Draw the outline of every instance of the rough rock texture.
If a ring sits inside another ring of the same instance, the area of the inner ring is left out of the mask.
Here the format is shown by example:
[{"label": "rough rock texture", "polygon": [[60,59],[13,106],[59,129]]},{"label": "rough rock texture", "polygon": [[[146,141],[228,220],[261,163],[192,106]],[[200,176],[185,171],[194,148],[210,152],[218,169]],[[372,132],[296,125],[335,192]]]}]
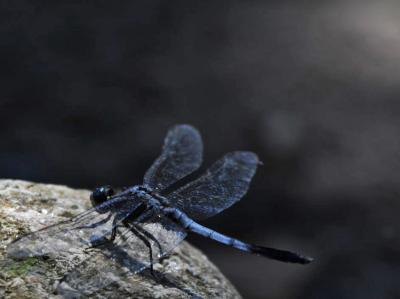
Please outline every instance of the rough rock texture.
[{"label": "rough rock texture", "polygon": [[[13,180],[0,180],[0,298],[63,298],[57,291],[60,281],[69,270],[73,268],[73,263],[69,260],[53,258],[46,259],[33,257],[15,261],[6,255],[7,244],[20,235],[43,227],[80,213],[90,206],[88,190],[74,190],[64,186],[49,185]],[[239,294],[231,284],[207,258],[198,250],[184,242],[167,258],[162,260],[154,269],[161,275],[158,281],[145,272],[138,275],[129,274],[117,278],[117,282],[89,296],[91,298],[240,298]]]}]

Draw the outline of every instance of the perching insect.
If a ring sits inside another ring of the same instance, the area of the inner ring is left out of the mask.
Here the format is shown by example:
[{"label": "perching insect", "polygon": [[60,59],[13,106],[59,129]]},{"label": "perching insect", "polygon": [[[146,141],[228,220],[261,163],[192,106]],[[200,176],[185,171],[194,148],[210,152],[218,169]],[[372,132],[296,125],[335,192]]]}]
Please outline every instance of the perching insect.
[{"label": "perching insect", "polygon": [[[287,251],[249,244],[222,234],[203,226],[196,221],[216,215],[232,205],[245,195],[259,162],[257,155],[247,151],[239,151],[228,153],[215,163],[200,177],[173,191],[169,190],[172,185],[199,168],[202,161],[202,142],[199,132],[190,125],[178,125],[171,128],[167,134],[161,154],[145,174],[143,184],[127,188],[117,193],[109,186],[99,187],[92,192],[91,201],[94,207],[71,219],[24,236],[9,245],[8,254],[15,257],[64,254],[82,249],[107,245],[105,249],[110,257],[118,261],[131,272],[137,273],[148,267],[153,274],[153,263],[170,253],[186,236],[189,231],[240,250],[280,261],[304,264],[310,263],[312,258]],[[105,287],[110,281],[107,277],[108,269],[98,269],[96,275],[86,273],[85,267],[78,267],[65,278],[71,287],[83,293]]]}]

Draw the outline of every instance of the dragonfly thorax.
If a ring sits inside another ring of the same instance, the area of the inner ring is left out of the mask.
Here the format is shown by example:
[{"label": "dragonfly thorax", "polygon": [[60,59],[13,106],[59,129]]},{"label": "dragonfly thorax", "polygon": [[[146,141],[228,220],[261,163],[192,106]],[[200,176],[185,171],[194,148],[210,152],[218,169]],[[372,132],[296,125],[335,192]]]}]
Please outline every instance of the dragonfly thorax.
[{"label": "dragonfly thorax", "polygon": [[149,205],[155,208],[160,208],[161,206],[160,196],[156,196],[151,189],[148,188],[144,186],[134,186],[132,189],[132,190],[136,195],[141,200],[148,205]]}]

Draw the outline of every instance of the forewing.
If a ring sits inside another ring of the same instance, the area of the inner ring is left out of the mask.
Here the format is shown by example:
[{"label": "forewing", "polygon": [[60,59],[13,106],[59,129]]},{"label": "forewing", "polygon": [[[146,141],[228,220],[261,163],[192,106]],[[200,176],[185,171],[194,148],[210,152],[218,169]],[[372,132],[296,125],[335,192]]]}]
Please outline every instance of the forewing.
[{"label": "forewing", "polygon": [[[92,242],[99,241],[110,235],[113,227],[117,225],[133,211],[139,203],[132,202],[123,196],[116,196],[116,197],[96,207],[86,211],[68,220],[44,228],[38,231],[25,235],[11,243],[7,248],[7,254],[12,257],[17,258],[23,258],[29,256],[57,256],[65,254],[77,253],[88,247]],[[99,213],[100,209],[103,213]]]},{"label": "forewing", "polygon": [[148,186],[155,190],[160,191],[166,188],[199,168],[201,164],[203,147],[200,133],[193,127],[189,125],[176,125],[169,130],[165,139],[161,155],[155,160],[144,176],[144,185]]},{"label": "forewing", "polygon": [[[77,266],[64,278],[63,283],[58,286],[58,293],[62,295],[89,295],[106,287],[112,283],[121,280],[128,274],[132,274],[139,273],[150,265],[149,249],[141,239],[139,238],[126,227],[118,228],[117,238],[114,243],[108,243],[95,255],[90,259]],[[160,215],[155,222],[140,223],[136,224],[142,230],[152,235],[157,242],[147,238],[151,245],[153,252],[153,262],[155,263],[162,257],[168,254],[186,237],[186,233],[184,229],[164,216]]]},{"label": "forewing", "polygon": [[227,154],[222,158],[214,163],[202,176],[190,183],[178,189],[174,192],[167,196],[171,204],[179,208],[191,217],[195,219],[203,219],[217,214],[232,205],[243,197],[246,193],[249,187],[250,182],[256,171],[257,165],[259,162],[257,155],[251,152],[243,151],[235,151]]}]

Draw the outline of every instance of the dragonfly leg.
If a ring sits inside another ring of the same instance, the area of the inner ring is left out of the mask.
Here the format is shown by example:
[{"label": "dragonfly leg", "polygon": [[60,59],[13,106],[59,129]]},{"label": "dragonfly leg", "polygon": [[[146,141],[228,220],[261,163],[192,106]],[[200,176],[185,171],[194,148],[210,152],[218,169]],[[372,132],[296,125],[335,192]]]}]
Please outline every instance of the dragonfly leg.
[{"label": "dragonfly leg", "polygon": [[153,253],[151,244],[148,239],[137,230],[136,229],[135,227],[128,224],[125,224],[126,227],[136,236],[144,243],[147,248],[148,246],[149,252],[150,270],[150,272],[153,277],[156,277],[154,272],[153,265]]},{"label": "dragonfly leg", "polygon": [[157,239],[151,234],[136,224],[141,222],[148,221],[155,217],[155,213],[152,211],[152,207],[142,210],[138,213],[134,213],[136,214],[131,216],[122,223],[128,228],[149,248],[150,264],[150,272],[153,277],[156,277],[154,272],[153,265],[153,252],[151,244],[148,239],[154,241],[157,246],[159,250],[160,254],[162,254],[162,249],[161,245]]},{"label": "dragonfly leg", "polygon": [[115,241],[117,231],[117,227],[116,223],[118,219],[117,217],[114,217],[112,224],[112,228],[111,235],[109,239],[105,237],[96,238],[91,241],[91,248],[96,247],[98,247],[107,243],[111,243]]},{"label": "dragonfly leg", "polygon": [[154,241],[158,248],[160,253],[161,256],[162,254],[162,249],[161,245],[157,239],[154,236],[138,225],[135,223],[139,223],[147,221],[151,221],[156,215],[153,210],[153,207],[148,207],[150,208],[143,209],[144,206],[140,206],[137,212],[132,213],[128,218],[123,221],[123,222],[125,226],[129,225],[129,226],[133,225],[137,231],[138,231],[146,237],[151,240]]},{"label": "dragonfly leg", "polygon": [[79,229],[94,228],[100,225],[107,223],[110,219],[112,215],[110,212],[109,215],[105,218],[95,223],[93,223],[89,225],[87,225],[79,226],[73,229]]},{"label": "dragonfly leg", "polygon": [[178,222],[185,228],[190,231],[198,234],[205,237],[240,250],[251,253],[256,254],[269,258],[285,262],[298,263],[302,264],[306,264],[310,263],[313,259],[307,256],[305,256],[295,253],[289,251],[271,248],[255,245],[243,242],[237,239],[224,235],[213,230],[203,226],[197,223],[180,210],[175,208],[166,208],[163,210],[165,214],[170,216]]},{"label": "dragonfly leg", "polygon": [[111,233],[110,239],[107,241],[112,242],[116,239],[114,238],[116,238],[117,226],[114,226]]},{"label": "dragonfly leg", "polygon": [[145,205],[141,206],[133,213],[126,219],[122,222],[126,225],[131,222],[133,226],[134,224],[135,229],[137,230],[149,239],[155,242],[159,250],[161,256],[163,254],[161,245],[157,239],[151,234],[141,227],[135,224],[138,223],[147,221],[151,221],[156,215],[153,210],[153,207],[149,207],[145,209]]},{"label": "dragonfly leg", "polygon": [[143,228],[135,224],[134,225],[135,229],[139,231],[141,233],[146,237],[154,242],[157,246],[159,250],[159,255],[162,256],[163,254],[162,246],[161,245],[157,239],[150,233]]}]

